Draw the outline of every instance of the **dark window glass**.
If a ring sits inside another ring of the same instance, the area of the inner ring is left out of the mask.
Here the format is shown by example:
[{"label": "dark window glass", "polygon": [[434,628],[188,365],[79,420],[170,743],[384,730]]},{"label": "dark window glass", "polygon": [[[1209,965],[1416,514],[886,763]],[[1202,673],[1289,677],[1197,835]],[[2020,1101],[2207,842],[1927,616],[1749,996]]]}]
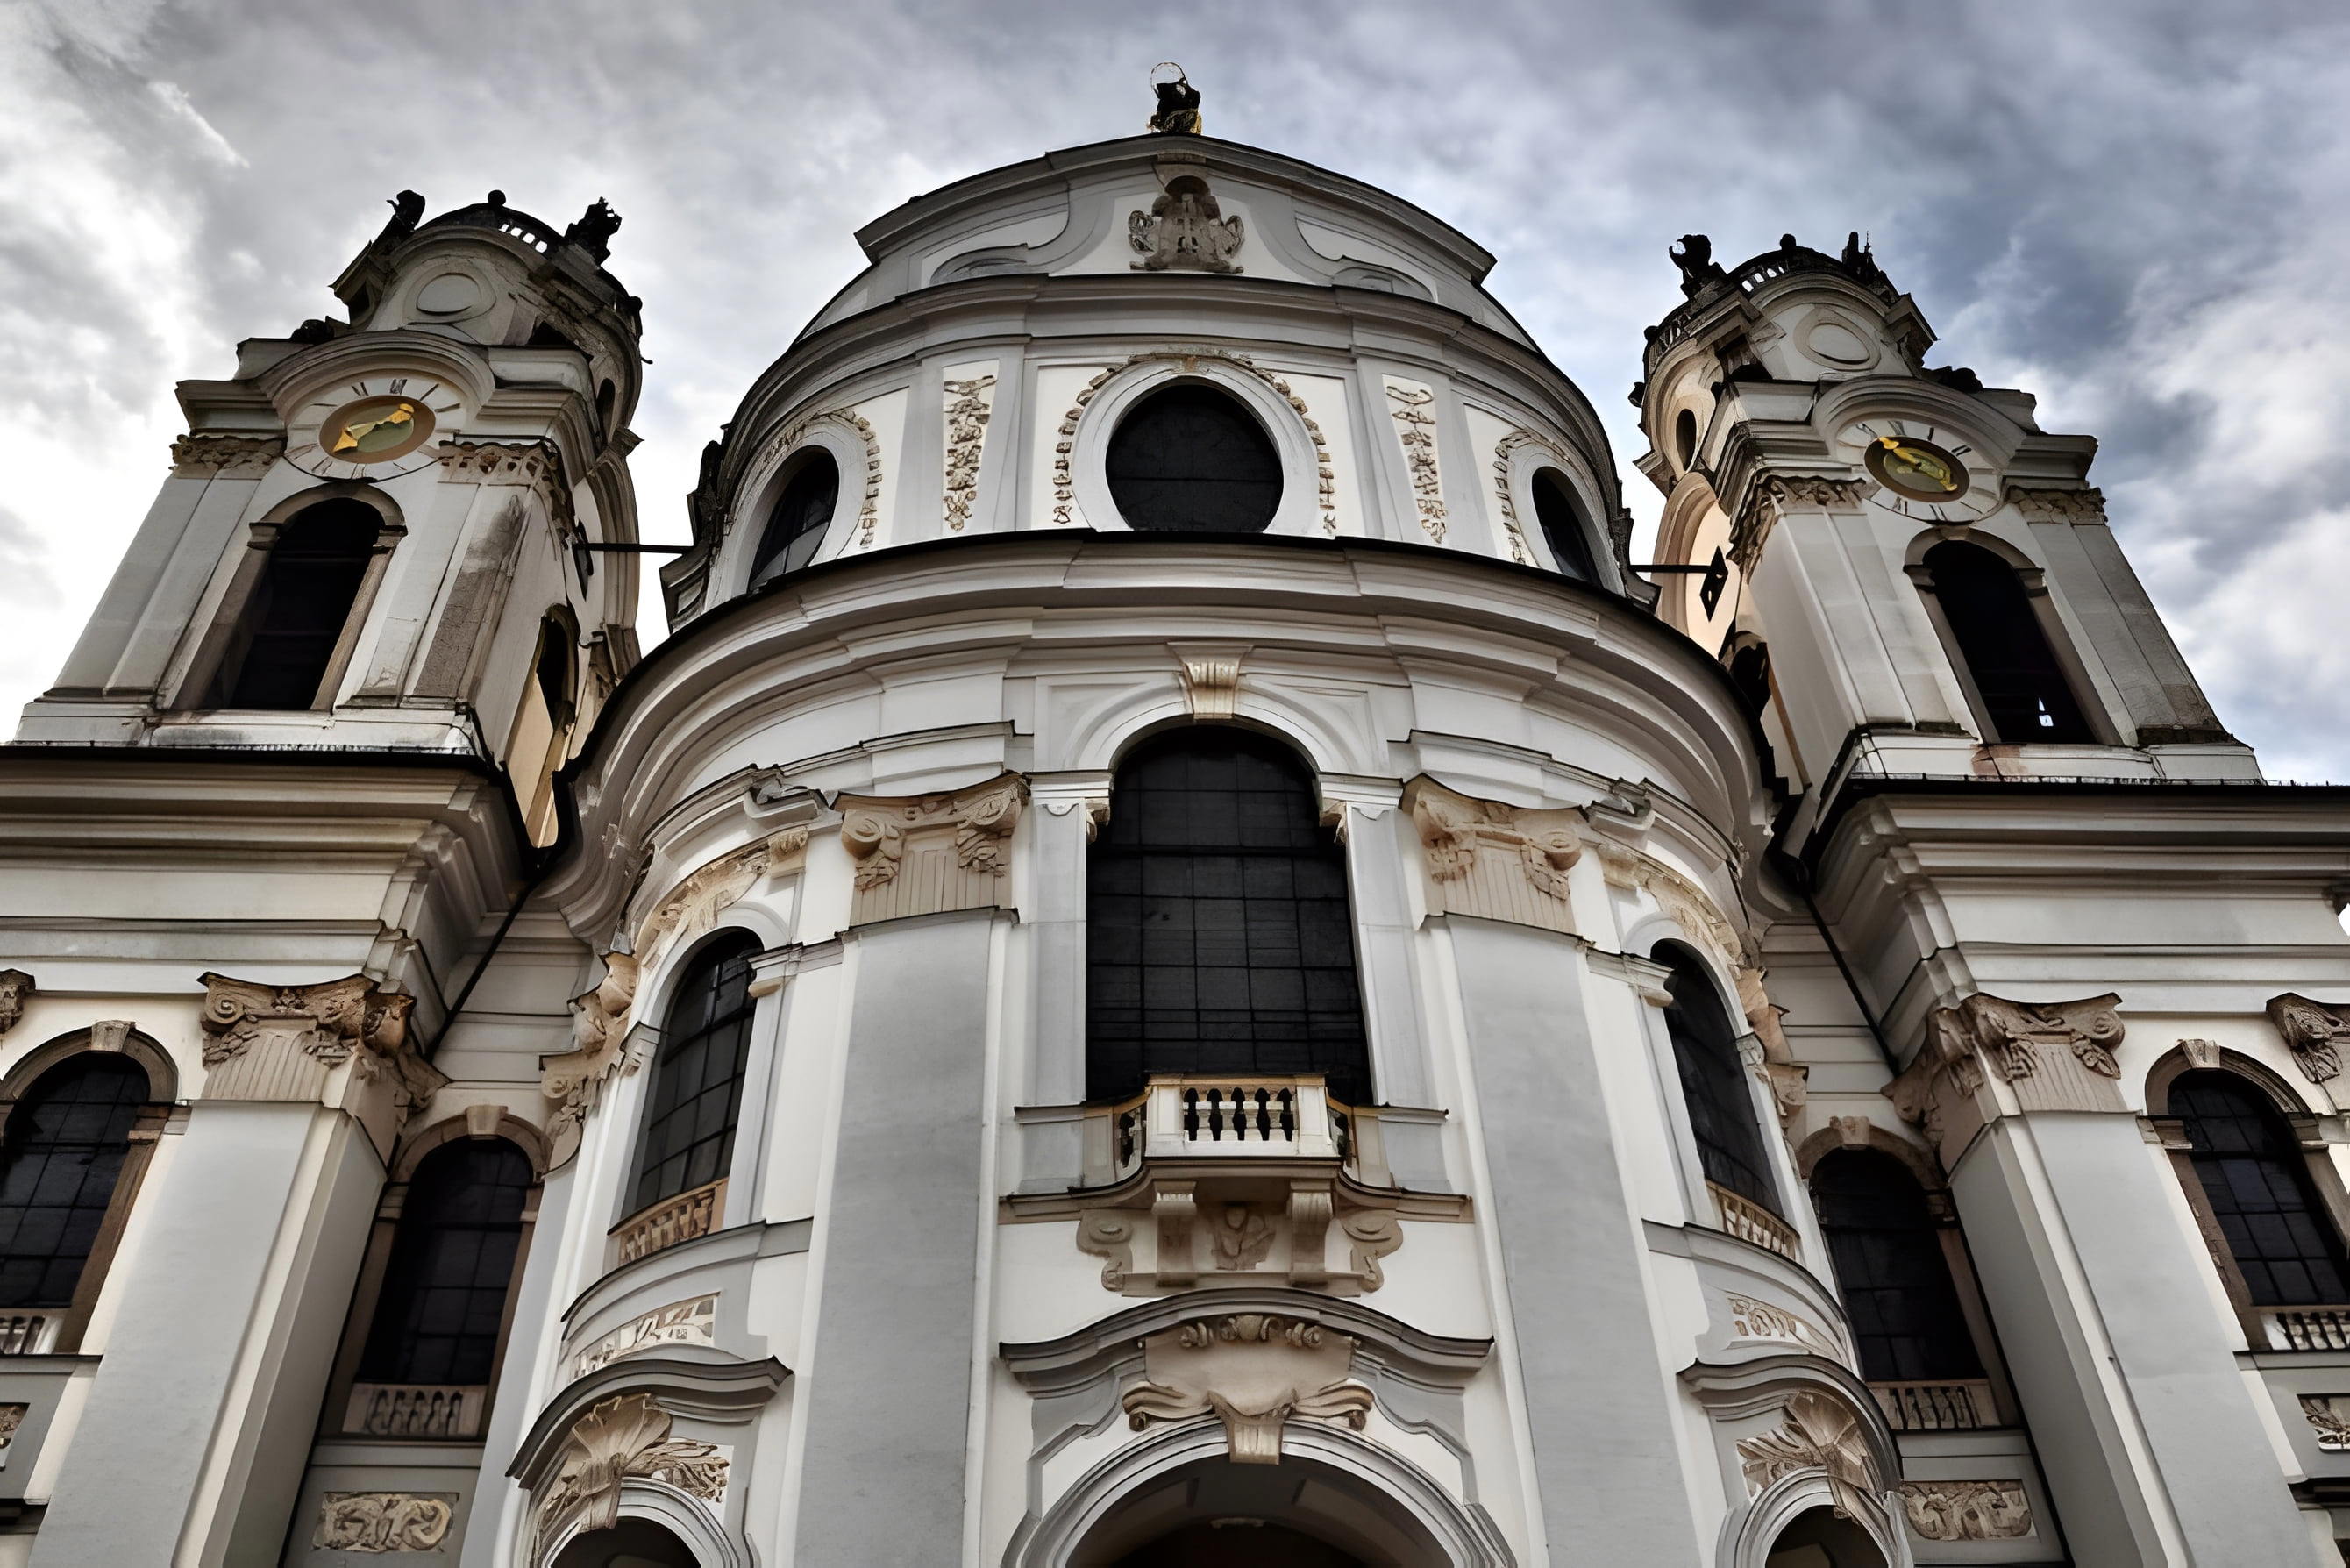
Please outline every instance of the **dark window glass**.
[{"label": "dark window glass", "polygon": [[320,701],[320,688],[366,573],[382,518],[374,509],[357,500],[338,499],[311,506],[286,524],[271,549],[216,682],[217,705],[251,709],[307,710]]},{"label": "dark window glass", "polygon": [[1950,541],[1936,546],[1924,556],[1946,621],[1995,732],[1986,739],[2003,743],[2043,742],[2085,742],[2094,740],[2039,619],[2016,573],[1995,555],[1976,545]]},{"label": "dark window glass", "polygon": [[788,480],[765,527],[754,556],[752,579],[754,584],[806,566],[820,547],[827,525],[837,505],[840,472],[831,454],[819,449],[806,454]]},{"label": "dark window glass", "polygon": [[88,1054],[71,1057],[40,1075],[10,1116],[0,1155],[0,1308],[70,1306],[130,1147],[129,1133],[150,1088],[144,1070],[118,1054]]},{"label": "dark window glass", "polygon": [[1874,1150],[1837,1150],[1820,1160],[1809,1183],[1866,1376],[1874,1381],[1958,1380],[1980,1377],[1983,1372],[1949,1270],[1938,1227],[1917,1179],[1896,1158]]},{"label": "dark window glass", "polygon": [[573,713],[574,678],[571,631],[562,622],[551,617],[543,621],[539,648],[535,668],[535,680],[549,719],[558,729],[569,723]]},{"label": "dark window glass", "polygon": [[360,1381],[394,1384],[484,1385],[492,1380],[507,1295],[521,1243],[525,1206],[535,1178],[528,1159],[515,1146],[503,1138],[451,1142],[434,1150],[421,1163],[409,1187],[359,1375]]},{"label": "dark window glass", "polygon": [[1537,519],[1560,574],[1570,578],[1593,583],[1599,581],[1587,533],[1579,509],[1560,476],[1548,469],[1535,473],[1530,485]]},{"label": "dark window glass", "polygon": [[1675,447],[1679,464],[1684,470],[1693,464],[1699,434],[1695,414],[1692,410],[1684,409],[1677,414],[1675,423]]},{"label": "dark window glass", "polygon": [[1118,768],[1109,819],[1091,850],[1088,875],[1088,1096],[1098,1100],[1138,1093],[1149,1074],[1324,1074],[1336,1098],[1364,1104],[1371,1095],[1343,848],[1319,822],[1314,780],[1284,746],[1237,728],[1208,725],[1175,731],[1139,746]]},{"label": "dark window glass", "polygon": [[2226,1072],[2194,1071],[2179,1077],[2169,1091],[2169,1112],[2181,1120],[2191,1149],[2189,1158],[2252,1303],[2262,1306],[2350,1303],[2350,1274],[2340,1237],[2322,1208],[2306,1161],[2289,1126],[2258,1088]]},{"label": "dark window glass", "polygon": [[1666,943],[1651,953],[1654,961],[1669,967],[1666,1023],[1706,1179],[1778,1213],[1780,1206],[1767,1175],[1761,1132],[1736,1039],[1715,985],[1696,961]]},{"label": "dark window glass", "polygon": [[1254,533],[1269,526],[1284,489],[1278,458],[1272,442],[1253,417],[1232,399],[1198,384],[1180,384],[1149,395],[1125,416],[1110,438],[1105,462],[1110,493],[1125,523],[1138,530],[1206,533]]},{"label": "dark window glass", "polygon": [[749,994],[751,956],[758,950],[755,940],[740,932],[704,948],[683,976],[670,1009],[653,1073],[632,1206],[634,1211],[717,1179],[728,1172],[746,1064],[754,1002]]}]

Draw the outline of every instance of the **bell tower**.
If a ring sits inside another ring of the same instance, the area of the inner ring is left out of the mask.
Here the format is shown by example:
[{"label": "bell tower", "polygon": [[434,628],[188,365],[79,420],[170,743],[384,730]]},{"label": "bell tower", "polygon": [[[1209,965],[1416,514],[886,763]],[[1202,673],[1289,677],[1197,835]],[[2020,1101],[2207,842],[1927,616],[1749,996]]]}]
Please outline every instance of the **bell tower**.
[{"label": "bell tower", "polygon": [[424,199],[403,191],[390,220],[334,283],[348,319],[307,320],[288,336],[244,340],[231,378],[180,384],[189,432],[173,444],[172,471],[55,686],[26,709],[18,740],[33,742],[467,752],[508,771],[535,839],[553,833],[550,775],[635,654],[635,523],[626,422],[640,389],[639,305],[604,267],[619,218],[601,201],[563,231],[507,205],[503,192],[423,222]]},{"label": "bell tower", "polygon": [[1713,261],[1705,236],[1688,236],[1673,251],[1686,301],[1649,332],[1638,401],[1650,446],[1638,464],[1667,495],[1657,559],[1690,568],[1666,583],[1659,612],[1728,664],[1762,722],[1784,783],[1816,801],[1846,773],[2256,777],[2251,753],[2223,731],[2107,527],[2101,493],[2087,483],[2095,440],[2042,431],[2030,393],[1983,386],[1970,369],[1925,366],[1935,336],[1913,300],[1893,286],[1856,234],[1834,256],[1783,237],[1779,247],[1728,270]]}]

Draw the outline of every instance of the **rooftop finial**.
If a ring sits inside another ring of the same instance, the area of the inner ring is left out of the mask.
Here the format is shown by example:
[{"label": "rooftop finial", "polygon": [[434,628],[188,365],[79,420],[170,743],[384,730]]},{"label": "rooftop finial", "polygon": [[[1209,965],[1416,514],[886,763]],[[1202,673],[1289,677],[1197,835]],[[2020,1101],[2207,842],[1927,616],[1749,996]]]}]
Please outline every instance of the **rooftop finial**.
[{"label": "rooftop finial", "polygon": [[[1148,122],[1148,130],[1154,134],[1202,134],[1200,92],[1190,84],[1182,67],[1176,62],[1165,61],[1152,67],[1151,77],[1158,108]],[[1177,74],[1170,79],[1161,80],[1159,73],[1170,69]]]}]

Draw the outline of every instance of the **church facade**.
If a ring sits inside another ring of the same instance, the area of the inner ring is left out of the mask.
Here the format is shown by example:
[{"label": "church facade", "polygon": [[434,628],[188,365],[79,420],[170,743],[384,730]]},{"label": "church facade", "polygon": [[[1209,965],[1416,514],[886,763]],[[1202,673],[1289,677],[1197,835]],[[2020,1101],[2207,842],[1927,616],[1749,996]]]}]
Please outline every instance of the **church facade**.
[{"label": "church facade", "polygon": [[1393,194],[1272,152],[1201,137],[1182,122],[989,171],[913,200],[858,233],[869,264],[749,389],[691,496],[693,545],[659,566],[671,634],[640,655],[631,415],[641,309],[607,266],[619,219],[600,204],[561,232],[492,196],[429,219],[412,194],[335,284],[348,317],[240,345],[232,376],[180,386],[189,431],[102,603],[0,765],[0,1563],[488,1568],[1682,1564],[1711,1568],[2338,1563],[2350,1535],[2350,1256],[2345,1256],[2350,794],[2272,784],[2214,715],[2109,531],[2086,438],[2042,431],[2030,395],[1927,364],[1934,333],[1866,250],[1783,244],[1731,269],[1684,238],[1681,304],[1648,332],[1637,469],[1666,496],[1653,560],[1636,560],[1617,466],[1589,402],[1482,286],[1492,255]]}]

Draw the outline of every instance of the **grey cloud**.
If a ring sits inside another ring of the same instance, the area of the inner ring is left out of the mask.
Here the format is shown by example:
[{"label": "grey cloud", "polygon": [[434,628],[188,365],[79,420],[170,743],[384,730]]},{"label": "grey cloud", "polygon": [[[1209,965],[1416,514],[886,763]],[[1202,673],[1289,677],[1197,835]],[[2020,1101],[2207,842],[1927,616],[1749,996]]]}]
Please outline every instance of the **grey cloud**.
[{"label": "grey cloud", "polygon": [[[612,265],[646,302],[651,370],[637,467],[649,534],[675,535],[696,452],[754,377],[859,264],[850,231],[906,197],[1000,162],[1139,129],[1150,62],[1180,58],[1206,92],[1209,128],[1384,185],[1458,223],[1501,256],[1492,286],[1610,421],[1626,472],[1639,441],[1621,394],[1638,375],[1642,327],[1678,299],[1662,247],[1683,231],[1709,231],[1730,259],[1769,247],[1783,230],[1829,246],[1856,228],[1946,336],[1941,356],[2039,393],[2045,424],[2097,434],[2116,527],[2232,723],[2296,771],[2350,774],[2350,685],[2305,650],[2334,618],[2314,587],[2276,579],[2334,551],[2328,443],[2262,434],[2350,407],[2350,361],[2324,350],[2350,306],[2331,259],[2345,253],[2350,25],[2323,4],[1721,4],[1432,5],[1426,0],[1152,6],[880,0],[861,5],[430,1],[376,10],[252,1],[89,9],[27,80],[36,111],[0,120],[16,153],[62,158],[78,201],[117,200],[158,234],[153,265],[90,275],[75,258],[76,220],[49,211],[58,185],[0,180],[8,343],[0,352],[0,421],[66,421],[82,461],[152,470],[160,452],[120,448],[168,424],[171,379],[224,371],[234,341],[328,309],[325,284],[382,219],[381,197],[409,185],[445,208],[498,185],[521,207],[558,222],[603,194],[627,216]],[[36,529],[67,599],[50,629],[69,636],[143,498],[109,530],[77,527],[73,483],[8,474],[0,491]],[[245,164],[230,164],[148,84],[169,81]]]}]

